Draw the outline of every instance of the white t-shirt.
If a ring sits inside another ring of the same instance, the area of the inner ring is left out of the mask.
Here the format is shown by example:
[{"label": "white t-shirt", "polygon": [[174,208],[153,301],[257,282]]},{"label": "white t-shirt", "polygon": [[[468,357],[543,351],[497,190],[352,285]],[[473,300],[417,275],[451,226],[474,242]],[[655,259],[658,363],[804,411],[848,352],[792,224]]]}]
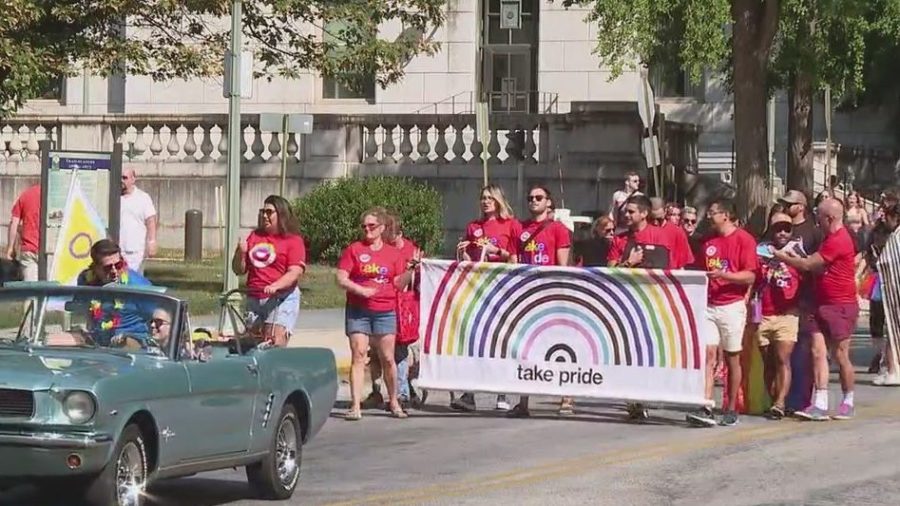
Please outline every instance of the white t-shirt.
[{"label": "white t-shirt", "polygon": [[156,215],[157,213],[151,198],[147,193],[135,187],[132,193],[121,196],[120,205],[120,223],[119,242],[123,251],[132,252],[143,252],[145,248],[147,231],[146,220]]},{"label": "white t-shirt", "polygon": [[624,190],[617,190],[613,195],[609,215],[612,219],[617,219],[620,210],[623,206],[626,200],[631,196],[642,195],[641,191],[635,191],[630,193]]}]

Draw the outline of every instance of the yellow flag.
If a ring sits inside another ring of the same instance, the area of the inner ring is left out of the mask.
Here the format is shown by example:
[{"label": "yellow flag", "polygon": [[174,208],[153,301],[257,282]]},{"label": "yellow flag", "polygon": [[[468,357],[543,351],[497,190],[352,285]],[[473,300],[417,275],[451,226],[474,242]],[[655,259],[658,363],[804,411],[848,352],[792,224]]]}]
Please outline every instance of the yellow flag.
[{"label": "yellow flag", "polygon": [[75,174],[73,174],[64,212],[62,225],[58,238],[49,279],[64,285],[75,285],[79,274],[91,264],[90,249],[96,241],[107,237],[105,223],[85,196]]}]

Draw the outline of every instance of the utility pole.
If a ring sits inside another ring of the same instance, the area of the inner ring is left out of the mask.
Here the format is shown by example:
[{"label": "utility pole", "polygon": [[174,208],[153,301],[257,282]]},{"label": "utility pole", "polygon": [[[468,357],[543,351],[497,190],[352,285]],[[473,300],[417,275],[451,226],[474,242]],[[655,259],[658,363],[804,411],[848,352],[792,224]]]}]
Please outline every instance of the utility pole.
[{"label": "utility pole", "polygon": [[223,271],[224,288],[226,292],[238,288],[238,280],[231,268],[231,253],[237,244],[240,224],[240,165],[242,153],[240,152],[241,120],[241,78],[242,0],[232,0],[231,15],[230,61],[230,75],[224,76],[230,81],[229,100],[229,117],[227,159],[226,192],[226,222],[225,245],[223,259]]}]

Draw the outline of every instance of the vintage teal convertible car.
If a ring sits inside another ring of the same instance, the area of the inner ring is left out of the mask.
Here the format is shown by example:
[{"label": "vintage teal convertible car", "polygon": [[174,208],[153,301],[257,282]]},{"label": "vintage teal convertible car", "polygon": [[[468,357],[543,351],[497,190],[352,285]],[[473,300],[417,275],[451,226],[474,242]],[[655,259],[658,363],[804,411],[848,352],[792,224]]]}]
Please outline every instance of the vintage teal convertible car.
[{"label": "vintage teal convertible car", "polygon": [[251,488],[262,498],[285,499],[292,495],[300,475],[302,445],[318,432],[328,417],[337,393],[336,363],[330,350],[310,348],[277,349],[252,346],[247,339],[193,341],[191,322],[185,302],[150,289],[69,287],[31,283],[0,288],[0,489],[34,482],[40,490],[65,490],[67,498],[77,491],[91,504],[136,506],[145,503],[145,488],[155,480],[244,465]]}]

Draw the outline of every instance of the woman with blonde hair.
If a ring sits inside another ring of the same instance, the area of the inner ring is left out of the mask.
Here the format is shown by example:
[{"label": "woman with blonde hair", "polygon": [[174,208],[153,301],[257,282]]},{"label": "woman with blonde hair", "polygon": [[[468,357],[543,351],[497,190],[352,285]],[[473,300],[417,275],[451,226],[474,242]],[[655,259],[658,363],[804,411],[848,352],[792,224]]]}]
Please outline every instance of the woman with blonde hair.
[{"label": "woman with blonde hair", "polygon": [[[457,245],[458,256],[463,260],[508,263],[516,263],[518,256],[518,244],[522,233],[522,229],[500,187],[492,184],[484,187],[481,192],[480,207],[482,216],[468,224],[465,235]],[[451,401],[451,408],[463,411],[474,411],[476,407],[473,393],[466,393]],[[510,407],[504,395],[498,395],[496,409],[507,411]]]},{"label": "woman with blonde hair", "polygon": [[397,369],[394,358],[397,317],[396,313],[397,291],[410,283],[412,273],[404,262],[398,249],[388,243],[384,237],[389,217],[383,208],[377,207],[364,212],[360,219],[362,239],[352,243],[344,250],[338,263],[337,282],[347,293],[345,317],[345,328],[352,354],[350,378],[351,388],[351,406],[346,415],[346,420],[359,420],[361,416],[361,399],[367,354],[370,343],[376,350],[382,367],[388,398],[388,407],[394,417],[403,419],[407,416],[399,404],[397,389]]},{"label": "woman with blonde hair", "polygon": [[852,191],[847,194],[845,198],[845,218],[849,228],[857,233],[860,229],[868,229],[870,225],[869,215],[862,206],[862,199],[858,191]]}]

